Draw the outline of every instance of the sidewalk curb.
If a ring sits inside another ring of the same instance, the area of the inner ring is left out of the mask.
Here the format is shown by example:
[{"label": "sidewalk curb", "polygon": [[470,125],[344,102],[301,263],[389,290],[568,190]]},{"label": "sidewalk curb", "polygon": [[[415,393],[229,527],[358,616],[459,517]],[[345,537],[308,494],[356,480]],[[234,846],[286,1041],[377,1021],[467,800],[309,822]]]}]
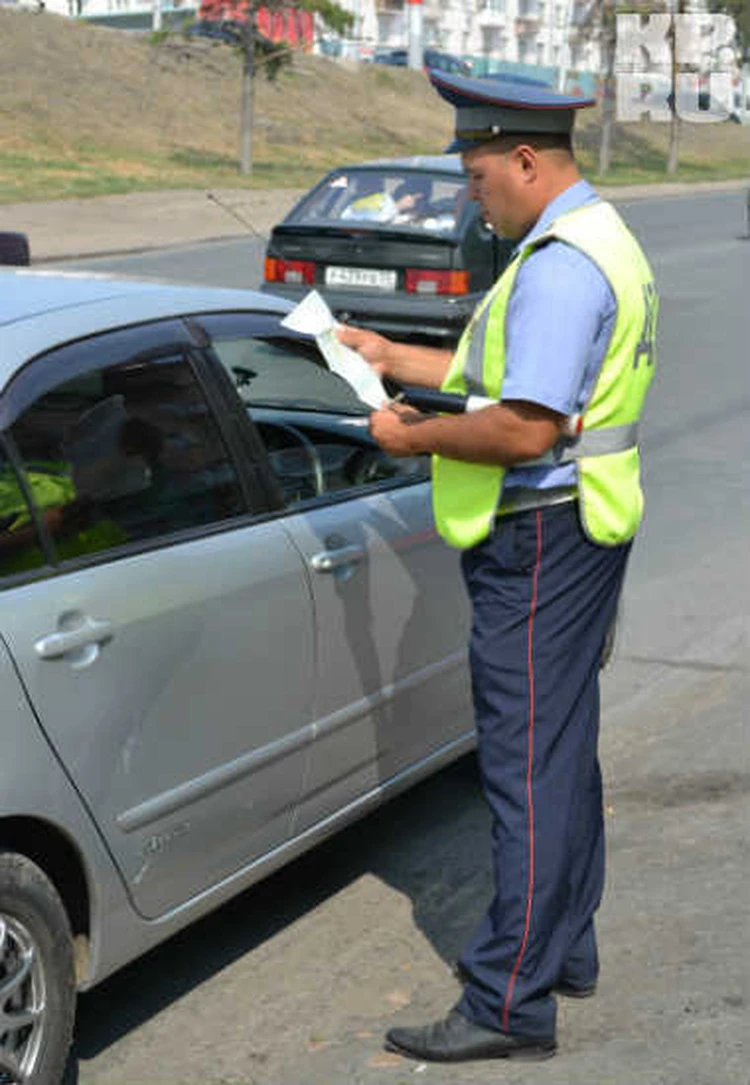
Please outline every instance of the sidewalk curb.
[{"label": "sidewalk curb", "polygon": [[[70,261],[134,255],[156,251],[165,251],[235,241],[244,238],[266,242],[270,232],[237,229],[216,232],[216,222],[207,227],[208,233],[201,235],[200,226],[192,236],[180,235],[167,240],[163,230],[164,218],[169,216],[170,194],[169,190],[162,192],[163,203],[153,212],[161,227],[152,242],[141,238],[132,244],[103,243],[99,248],[94,238],[98,232],[90,217],[80,232],[89,233],[93,240],[62,252],[50,252],[43,247],[41,255],[35,255],[33,228],[27,227],[31,247],[32,267]],[[750,192],[750,174],[747,180],[741,179],[707,182],[670,182],[623,186],[592,185],[603,198],[615,204],[622,204],[649,199],[670,199],[684,197],[696,197],[719,193]],[[117,196],[93,197],[87,202],[87,212],[94,208],[102,207],[102,233],[106,235],[108,219]],[[0,205],[0,215],[17,212],[18,228],[23,229],[24,214],[39,214],[40,204]],[[56,215],[71,211],[71,202],[62,200],[47,205],[49,218],[44,234],[54,234]],[[287,209],[296,201],[288,192],[284,203]],[[280,221],[286,212],[280,209],[278,216],[271,216],[271,222]],[[150,191],[149,196],[155,205],[158,201],[158,193]],[[144,225],[142,220],[139,224],[142,232]],[[97,200],[108,201],[98,205]],[[194,217],[190,224],[196,225]],[[126,194],[126,199],[135,194]]]},{"label": "sidewalk curb", "polygon": [[248,231],[241,231],[236,234],[223,234],[176,241],[164,244],[140,244],[132,247],[107,249],[85,250],[75,253],[35,256],[32,251],[31,267],[56,264],[60,262],[88,259],[103,259],[122,256],[137,256],[145,253],[177,251],[186,248],[195,248],[207,245],[244,240],[266,242],[269,235],[252,234]]}]

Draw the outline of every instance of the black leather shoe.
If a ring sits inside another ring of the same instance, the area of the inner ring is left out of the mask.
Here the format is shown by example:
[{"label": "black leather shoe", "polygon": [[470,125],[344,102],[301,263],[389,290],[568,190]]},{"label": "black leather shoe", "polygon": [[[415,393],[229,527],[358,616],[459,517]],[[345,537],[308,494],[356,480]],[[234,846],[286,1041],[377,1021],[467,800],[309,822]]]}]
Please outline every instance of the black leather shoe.
[{"label": "black leather shoe", "polygon": [[411,1028],[393,1028],[386,1034],[385,1049],[417,1060],[439,1062],[456,1062],[485,1059],[513,1058],[534,1061],[547,1059],[553,1056],[556,1050],[556,1040],[524,1037],[487,1029],[472,1022],[454,1007],[445,1019],[426,1026]]}]

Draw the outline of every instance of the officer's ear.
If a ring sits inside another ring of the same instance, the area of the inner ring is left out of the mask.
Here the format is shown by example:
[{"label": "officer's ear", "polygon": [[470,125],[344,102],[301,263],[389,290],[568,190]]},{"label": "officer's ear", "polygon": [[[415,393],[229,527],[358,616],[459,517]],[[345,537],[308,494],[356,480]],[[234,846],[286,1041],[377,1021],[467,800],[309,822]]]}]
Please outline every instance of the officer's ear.
[{"label": "officer's ear", "polygon": [[523,181],[527,183],[534,181],[537,177],[539,164],[538,153],[530,144],[520,143],[514,149],[513,155],[518,167]]}]

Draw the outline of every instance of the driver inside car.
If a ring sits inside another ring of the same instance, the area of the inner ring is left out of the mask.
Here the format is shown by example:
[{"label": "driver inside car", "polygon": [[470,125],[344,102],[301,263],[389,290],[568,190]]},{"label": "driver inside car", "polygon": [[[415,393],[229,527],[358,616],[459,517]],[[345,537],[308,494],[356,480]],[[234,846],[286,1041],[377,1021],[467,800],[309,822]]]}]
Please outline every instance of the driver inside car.
[{"label": "driver inside car", "polygon": [[356,220],[382,223],[391,221],[397,211],[397,206],[392,196],[386,191],[383,177],[377,173],[364,177],[358,186],[355,196],[344,209],[341,215],[342,220]]}]

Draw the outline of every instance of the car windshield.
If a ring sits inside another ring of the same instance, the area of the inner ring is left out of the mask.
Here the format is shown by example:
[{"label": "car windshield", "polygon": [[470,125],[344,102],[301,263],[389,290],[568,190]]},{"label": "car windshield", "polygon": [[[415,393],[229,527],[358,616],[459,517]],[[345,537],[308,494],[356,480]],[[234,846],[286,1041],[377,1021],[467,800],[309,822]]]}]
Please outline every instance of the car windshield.
[{"label": "car windshield", "polygon": [[394,169],[342,170],[332,174],[303,200],[287,219],[285,224],[301,226],[344,227],[352,226],[375,230],[384,228],[419,234],[429,233],[443,236],[455,234],[467,200],[466,178],[458,176]]}]

